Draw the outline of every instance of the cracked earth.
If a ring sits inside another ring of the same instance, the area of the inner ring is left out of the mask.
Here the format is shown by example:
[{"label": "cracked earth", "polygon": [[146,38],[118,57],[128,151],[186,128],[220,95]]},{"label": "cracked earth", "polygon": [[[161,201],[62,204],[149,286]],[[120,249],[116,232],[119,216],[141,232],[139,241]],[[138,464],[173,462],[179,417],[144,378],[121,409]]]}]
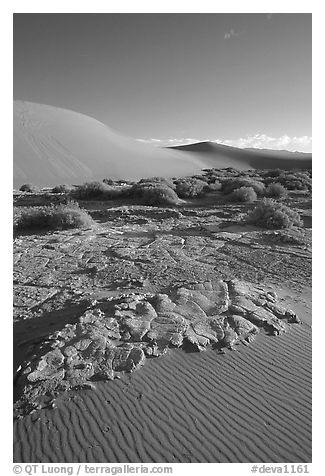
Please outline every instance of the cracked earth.
[{"label": "cracked earth", "polygon": [[[241,219],[250,205],[186,206],[175,208],[160,208],[141,206],[120,206],[108,208],[105,204],[87,204],[97,225],[89,229],[17,235],[14,240],[14,370],[18,397],[23,391],[32,408],[40,404],[38,397],[41,392],[54,392],[60,387],[67,388],[93,381],[95,376],[106,372],[106,379],[114,378],[121,371],[133,371],[154,355],[162,355],[167,348],[188,343],[200,350],[210,344],[219,344],[218,348],[231,348],[240,341],[250,342],[260,329],[266,332],[282,333],[300,321],[288,305],[279,304],[275,290],[281,289],[284,282],[293,293],[301,293],[311,286],[311,227],[272,231],[241,225]],[[84,341],[95,336],[99,343],[96,352],[101,351],[101,363],[105,352],[105,365],[93,365],[96,359]],[[294,207],[308,218],[308,202],[303,197],[295,199]],[[197,321],[199,312],[188,309],[189,302],[198,304],[203,313],[200,326]],[[220,303],[222,287],[227,297],[222,309],[210,311],[211,306]],[[225,329],[235,331],[233,338],[225,339]],[[210,307],[205,307],[201,302],[203,289]],[[169,312],[174,312],[170,322],[160,320]],[[200,294],[180,300],[189,290]],[[153,308],[151,318],[143,318],[149,307]],[[249,303],[238,302],[238,296],[247,296]],[[165,308],[159,310],[158,300],[165,299]],[[254,321],[252,306],[259,308]],[[261,310],[268,315],[268,320],[261,317]],[[105,332],[98,331],[105,322]],[[81,353],[88,348],[87,356]]]}]

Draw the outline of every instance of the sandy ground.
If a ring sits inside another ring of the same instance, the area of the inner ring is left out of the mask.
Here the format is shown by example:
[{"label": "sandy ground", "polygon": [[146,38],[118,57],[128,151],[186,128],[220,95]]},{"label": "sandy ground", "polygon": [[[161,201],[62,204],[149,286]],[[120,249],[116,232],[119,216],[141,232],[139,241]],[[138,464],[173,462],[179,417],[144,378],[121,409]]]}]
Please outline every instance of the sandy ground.
[{"label": "sandy ground", "polygon": [[158,462],[311,462],[311,330],[309,325],[302,324],[290,329],[290,333],[276,337],[259,335],[254,345],[238,347],[238,351],[220,355],[212,351],[189,354],[176,350],[159,359],[152,359],[143,368],[119,381],[97,384],[97,389],[81,391],[59,401],[56,409],[42,411],[40,415],[31,415],[15,423],[14,462]]}]

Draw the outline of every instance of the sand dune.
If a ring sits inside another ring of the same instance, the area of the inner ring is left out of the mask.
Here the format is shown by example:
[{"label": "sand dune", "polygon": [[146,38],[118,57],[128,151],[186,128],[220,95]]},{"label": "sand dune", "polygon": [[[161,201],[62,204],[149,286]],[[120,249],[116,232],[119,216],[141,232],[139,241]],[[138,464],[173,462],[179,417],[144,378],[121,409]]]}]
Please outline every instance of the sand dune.
[{"label": "sand dune", "polygon": [[225,355],[219,355],[212,351],[201,353],[187,353],[175,350],[160,359],[152,359],[140,370],[118,381],[97,384],[97,389],[75,393],[73,397],[60,402],[57,409],[43,411],[40,418],[30,415],[15,423],[16,440],[14,450],[15,462],[189,462],[311,462],[311,330],[308,324],[292,325],[289,333],[275,337],[260,334],[254,344],[248,347],[240,346],[237,352],[229,352]]},{"label": "sand dune", "polygon": [[242,149],[217,143],[209,142],[201,142],[197,143],[171,147],[175,150],[190,152],[192,156],[199,158],[204,161],[212,167],[219,167],[215,163],[223,162],[228,160],[229,167],[233,167],[240,170],[251,168],[261,169],[274,168],[286,169],[303,168],[311,168],[312,164],[312,154],[297,152],[291,152],[284,150],[279,150],[257,149],[252,148]]},{"label": "sand dune", "polygon": [[284,151],[274,151],[239,149],[218,144],[206,142],[170,148],[159,148],[122,135],[95,119],[69,110],[28,102],[14,101],[14,142],[13,146],[14,184],[15,188],[29,182],[39,186],[49,186],[61,183],[81,183],[87,180],[101,180],[105,178],[135,180],[156,175],[168,177],[177,177],[195,174],[204,168],[234,167],[240,170],[252,168],[286,168],[311,167],[311,154],[291,153]]},{"label": "sand dune", "polygon": [[171,177],[192,174],[200,170],[206,164],[197,157],[189,157],[185,154],[178,151],[159,149],[152,146],[124,136],[114,131],[102,123],[90,117],[71,111],[50,106],[20,101],[14,101],[14,187],[18,187],[23,183],[30,182],[40,186],[47,186],[63,183],[81,183],[86,180],[102,179],[106,177],[114,179],[138,179],[146,176],[161,175]]}]

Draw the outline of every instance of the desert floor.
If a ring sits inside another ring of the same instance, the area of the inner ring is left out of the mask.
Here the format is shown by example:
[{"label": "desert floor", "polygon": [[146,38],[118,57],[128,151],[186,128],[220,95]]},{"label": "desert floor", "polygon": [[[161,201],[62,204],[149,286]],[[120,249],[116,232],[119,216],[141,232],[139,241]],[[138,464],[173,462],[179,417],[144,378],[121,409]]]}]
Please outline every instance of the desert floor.
[{"label": "desert floor", "polygon": [[278,336],[271,336],[262,331],[249,346],[237,345],[235,352],[227,349],[223,355],[209,348],[206,352],[192,352],[187,349],[171,349],[163,357],[147,359],[142,368],[113,381],[97,382],[94,389],[73,390],[57,398],[55,407],[41,409],[14,421],[14,462],[216,462],[311,462],[311,198],[303,194],[292,193],[285,201],[303,217],[304,227],[299,230],[270,231],[240,224],[241,217],[254,205],[218,203],[213,195],[201,201],[189,201],[178,207],[166,208],[95,202],[84,203],[97,222],[91,229],[17,234],[14,239],[14,372],[28,357],[29,345],[70,323],[76,322],[91,300],[118,296],[122,293],[168,292],[170,286],[189,282],[236,278],[276,292],[279,303],[297,313],[302,322],[288,325],[288,332]]}]

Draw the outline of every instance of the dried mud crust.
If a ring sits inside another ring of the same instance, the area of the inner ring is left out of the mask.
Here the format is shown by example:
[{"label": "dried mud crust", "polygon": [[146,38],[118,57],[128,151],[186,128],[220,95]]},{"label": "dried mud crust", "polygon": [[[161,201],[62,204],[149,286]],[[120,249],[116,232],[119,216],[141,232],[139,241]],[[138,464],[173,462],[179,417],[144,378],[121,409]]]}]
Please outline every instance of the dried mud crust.
[{"label": "dried mud crust", "polygon": [[[296,295],[311,284],[311,232],[310,228],[268,231],[240,224],[240,219],[250,206],[227,205],[209,207],[182,207],[175,209],[138,206],[122,206],[92,210],[100,218],[95,227],[85,230],[73,230],[16,236],[14,242],[14,352],[16,384],[15,391],[20,396],[16,405],[18,413],[35,409],[39,405],[43,405],[41,395],[51,395],[77,385],[90,384],[94,378],[115,378],[121,372],[131,371],[143,364],[148,357],[163,354],[170,347],[181,346],[201,350],[209,346],[219,349],[229,347],[240,341],[249,342],[261,328],[272,333],[282,333],[288,326],[287,321],[295,320],[294,314],[278,306],[267,291],[281,288],[284,282]],[[303,200],[298,205],[304,209]]]},{"label": "dried mud crust", "polygon": [[102,210],[106,217],[105,222],[90,230],[58,232],[17,236],[14,241],[14,320],[19,320],[43,316],[45,305],[48,312],[56,295],[64,290],[76,294],[97,296],[100,292],[108,293],[130,289],[135,291],[166,292],[172,286],[193,281],[236,278],[254,283],[265,283],[280,284],[284,281],[297,291],[303,286],[311,285],[311,230],[294,228],[290,230],[268,231],[234,224],[234,216],[240,217],[244,211],[241,207],[228,206],[200,209],[181,208],[177,210],[151,207],[119,207]]},{"label": "dried mud crust", "polygon": [[93,386],[92,382],[100,379],[111,380],[119,376],[121,372],[133,372],[144,364],[147,358],[163,356],[169,348],[191,346],[193,350],[202,351],[211,346],[219,351],[225,348],[233,349],[235,344],[242,342],[247,345],[252,342],[261,329],[272,335],[277,335],[285,332],[290,324],[300,322],[295,313],[278,305],[275,292],[260,289],[238,280],[225,281],[217,280],[192,284],[185,287],[175,287],[167,294],[134,294],[117,299],[93,301],[87,310],[80,316],[75,324],[67,324],[40,343],[31,346],[29,360],[25,361],[19,370],[17,384],[21,391],[21,395],[15,405],[16,416],[41,408],[51,399],[61,392],[75,388]]}]

